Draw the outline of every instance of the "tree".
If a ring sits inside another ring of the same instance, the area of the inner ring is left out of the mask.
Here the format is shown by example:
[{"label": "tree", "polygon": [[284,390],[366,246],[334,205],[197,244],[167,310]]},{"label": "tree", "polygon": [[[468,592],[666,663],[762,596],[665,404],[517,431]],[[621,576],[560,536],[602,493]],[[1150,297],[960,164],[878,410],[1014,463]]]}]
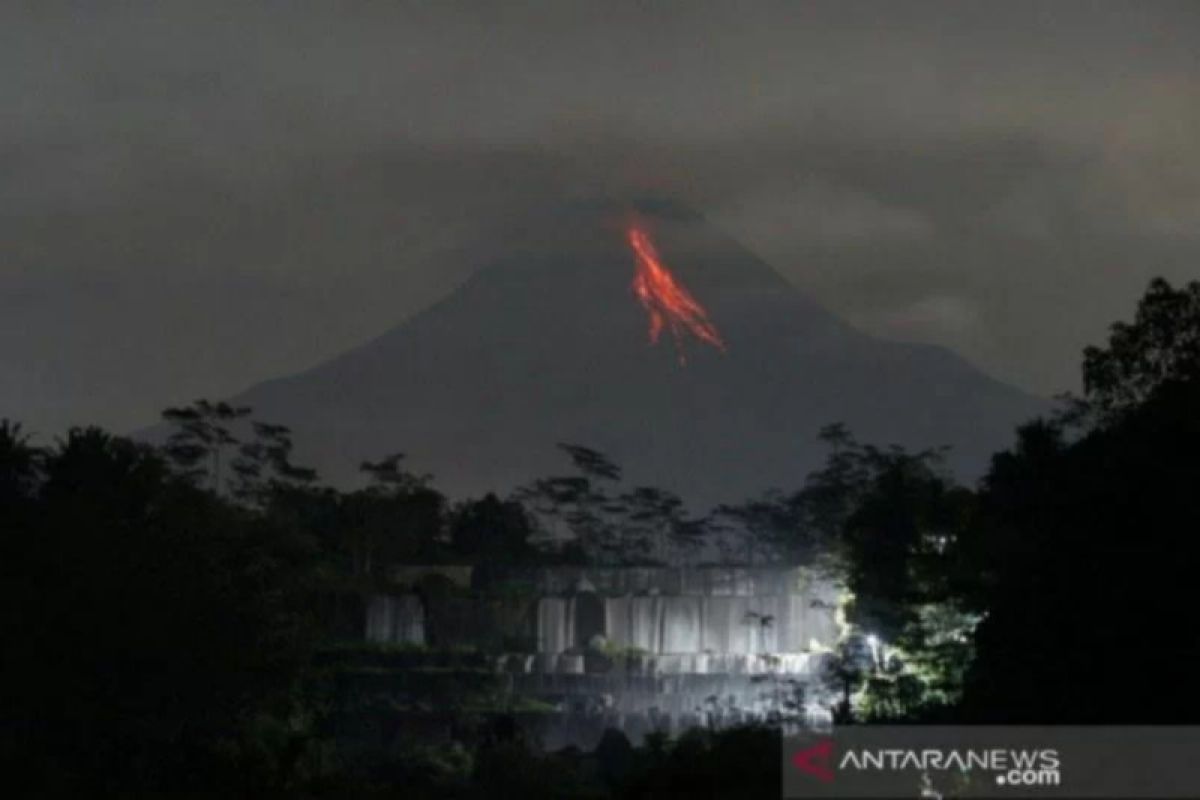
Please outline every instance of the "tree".
[{"label": "tree", "polygon": [[805,544],[810,547],[830,546],[839,538],[851,513],[857,508],[870,482],[872,468],[878,461],[878,450],[860,445],[846,426],[840,422],[824,426],[818,433],[818,440],[829,450],[824,465],[807,477],[802,488],[788,500],[797,518],[797,530],[814,541]]},{"label": "tree", "polygon": [[619,525],[622,556],[624,561],[646,560],[658,563],[671,560],[671,547],[677,544],[684,544],[697,533],[689,524],[689,520],[685,517],[683,501],[673,493],[652,487],[637,487],[620,496],[617,506],[624,515]]},{"label": "tree", "polygon": [[42,452],[30,444],[30,438],[24,434],[20,423],[0,418],[0,519],[14,526],[18,519],[27,509],[36,489],[40,477]]},{"label": "tree", "polygon": [[566,453],[579,474],[539,479],[517,491],[515,496],[545,521],[565,527],[565,531],[552,531],[560,538],[569,538],[568,545],[577,545],[592,562],[618,563],[629,555],[623,552],[619,520],[627,511],[620,498],[610,495],[612,485],[620,480],[621,471],[609,458],[598,451],[581,445],[560,443],[558,448]]},{"label": "tree", "polygon": [[[910,452],[898,447],[882,448],[861,444],[841,425],[825,427],[820,438],[831,447],[825,466],[811,475],[802,489],[786,500],[793,540],[802,552],[832,551],[832,565],[847,590],[843,611],[852,636],[840,644],[839,662],[851,663],[846,650],[848,641],[870,641],[888,654],[886,670],[881,664],[865,681],[863,713],[892,716],[927,715],[931,706],[956,702],[970,655],[970,635],[978,618],[965,608],[959,593],[975,576],[964,566],[961,548],[974,519],[974,493],[955,485],[942,470],[942,450]],[[848,699],[847,677],[839,679]],[[840,714],[851,713],[845,701]]]},{"label": "tree", "polygon": [[827,654],[820,663],[818,678],[823,687],[838,699],[833,706],[833,719],[839,723],[847,723],[853,720],[853,696],[868,678],[873,668],[871,654],[862,635],[852,635],[837,644],[834,652]]},{"label": "tree", "polygon": [[451,545],[455,553],[478,563],[518,563],[532,560],[534,553],[530,540],[533,532],[533,523],[524,507],[514,500],[502,501],[494,494],[489,494],[480,499],[459,503],[450,514],[449,526]]},{"label": "tree", "polygon": [[7,643],[0,686],[1,748],[13,782],[90,794],[163,792],[183,787],[202,792],[218,777],[223,752],[240,739],[248,721],[287,707],[307,642],[306,602],[313,554],[291,533],[176,476],[159,451],[94,428],[76,428],[41,455],[29,496],[35,507],[20,545],[7,552],[14,581],[5,581],[1,636]]},{"label": "tree", "polygon": [[983,577],[971,602],[985,615],[975,638],[976,656],[966,680],[965,712],[975,721],[1037,723],[1164,723],[1193,721],[1200,712],[1191,675],[1200,650],[1189,630],[1180,599],[1195,580],[1192,560],[1185,555],[1200,521],[1196,453],[1200,451],[1200,364],[1195,356],[1200,333],[1196,283],[1178,291],[1156,279],[1141,300],[1134,322],[1114,324],[1107,348],[1090,348],[1084,353],[1085,415],[1082,429],[1069,438],[1063,428],[1081,421],[1078,416],[1032,423],[1020,430],[1015,448],[994,458],[981,495],[978,540],[970,543],[971,559]]},{"label": "tree", "polygon": [[438,561],[446,556],[444,537],[446,498],[430,486],[431,476],[411,472],[403,468],[404,454],[395,453],[376,462],[364,461],[359,468],[371,478],[368,488],[344,495],[341,502],[342,529],[350,551],[353,574],[372,577],[388,564]]},{"label": "tree", "polygon": [[1177,384],[1197,382],[1200,378],[1200,281],[1193,281],[1177,290],[1163,278],[1154,278],[1141,299],[1132,323],[1119,322],[1112,324],[1107,347],[1086,347],[1083,358],[1084,407],[1100,418],[1110,420],[1143,404],[1157,393]]},{"label": "tree", "polygon": [[163,419],[174,428],[164,448],[164,452],[183,477],[196,482],[207,479],[213,492],[221,494],[225,487],[222,472],[224,455],[240,442],[233,432],[233,425],[251,413],[249,408],[232,406],[225,402],[212,403],[201,398],[190,406],[168,408],[162,412]]},{"label": "tree", "polygon": [[943,560],[939,558],[956,539],[956,507],[946,478],[938,472],[935,453],[910,454],[894,448],[883,452],[868,447],[865,451],[870,478],[855,509],[846,520],[840,542],[847,561],[847,587],[855,598],[849,614],[851,621],[892,642],[916,619],[916,605],[940,598],[937,585]]},{"label": "tree", "polygon": [[558,448],[568,454],[574,465],[581,473],[591,479],[618,482],[621,478],[621,470],[614,462],[601,452],[582,445],[567,443],[559,443]]},{"label": "tree", "polygon": [[407,456],[403,453],[393,453],[376,462],[365,461],[360,464],[360,470],[370,478],[370,490],[379,493],[406,493],[429,488],[433,477],[427,473],[414,473],[407,470],[402,465]]},{"label": "tree", "polygon": [[313,485],[318,475],[314,469],[296,465],[292,460],[293,445],[290,427],[253,420],[251,425],[254,436],[250,441],[241,442],[231,466],[235,476],[232,492],[233,496],[244,502],[261,507],[273,502],[277,503],[292,495]]},{"label": "tree", "polygon": [[673,520],[669,533],[669,542],[677,560],[672,563],[694,564],[701,559],[710,546],[714,532],[711,514],[703,516],[689,516],[681,519]]},{"label": "tree", "polygon": [[737,538],[729,545],[727,556],[732,557],[735,551],[740,551],[742,563],[751,565],[796,555],[789,545],[794,544],[794,533],[797,523],[793,508],[779,492],[768,492],[764,496],[738,504],[722,504],[714,512],[714,517],[723,522],[723,530]]}]

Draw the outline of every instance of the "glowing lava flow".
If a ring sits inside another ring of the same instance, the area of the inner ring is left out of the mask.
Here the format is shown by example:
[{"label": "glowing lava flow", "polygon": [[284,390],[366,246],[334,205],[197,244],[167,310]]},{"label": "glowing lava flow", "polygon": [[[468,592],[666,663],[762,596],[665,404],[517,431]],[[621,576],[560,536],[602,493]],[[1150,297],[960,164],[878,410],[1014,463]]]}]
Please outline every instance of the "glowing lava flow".
[{"label": "glowing lava flow", "polygon": [[706,311],[675,278],[662,262],[648,235],[636,225],[631,225],[628,231],[628,241],[635,255],[636,271],[632,289],[649,316],[649,334],[651,343],[656,343],[665,327],[670,329],[682,364],[685,360],[683,349],[683,341],[689,333],[698,339],[722,351],[727,349],[715,326],[709,319]]}]

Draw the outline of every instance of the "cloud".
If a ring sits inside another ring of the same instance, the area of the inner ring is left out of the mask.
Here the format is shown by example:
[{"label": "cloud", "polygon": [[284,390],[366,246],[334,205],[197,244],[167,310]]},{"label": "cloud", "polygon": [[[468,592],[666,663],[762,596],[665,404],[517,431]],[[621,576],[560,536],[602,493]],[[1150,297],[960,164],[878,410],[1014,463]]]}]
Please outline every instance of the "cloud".
[{"label": "cloud", "polygon": [[133,428],[167,403],[234,390],[258,379],[304,367],[371,336],[448,289],[481,262],[509,222],[565,196],[650,191],[675,195],[703,210],[825,304],[881,335],[910,335],[955,348],[1000,377],[1049,394],[1073,385],[1079,349],[1125,315],[1151,274],[1194,278],[1200,270],[1196,225],[1200,198],[1200,10],[1193,4],[656,4],[311,4],[158,2],[118,4],[9,4],[0,9],[0,99],[11,112],[0,129],[0,306],[14,335],[0,341],[0,405],[48,430],[82,418]]}]

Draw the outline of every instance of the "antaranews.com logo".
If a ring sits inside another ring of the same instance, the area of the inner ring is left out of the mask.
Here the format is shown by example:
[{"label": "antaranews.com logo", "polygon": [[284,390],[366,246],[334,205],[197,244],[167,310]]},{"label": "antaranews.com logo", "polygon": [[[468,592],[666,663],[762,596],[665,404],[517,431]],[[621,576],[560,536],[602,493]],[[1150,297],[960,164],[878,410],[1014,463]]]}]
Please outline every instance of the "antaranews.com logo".
[{"label": "antaranews.com logo", "polygon": [[1056,748],[1024,749],[1011,750],[996,748],[979,750],[975,749],[850,748],[837,755],[834,739],[823,739],[812,745],[796,751],[792,757],[792,765],[801,772],[823,783],[832,783],[838,774],[873,772],[902,773],[906,771],[920,773],[923,779],[935,773],[949,772],[959,775],[972,772],[989,773],[996,786],[1060,786],[1062,781],[1061,758]]},{"label": "antaranews.com logo", "polygon": [[1200,727],[1140,726],[862,726],[837,727],[831,734],[785,737],[783,773],[784,796],[789,798],[980,797],[1020,798],[1025,797],[1120,798],[1200,797]]}]

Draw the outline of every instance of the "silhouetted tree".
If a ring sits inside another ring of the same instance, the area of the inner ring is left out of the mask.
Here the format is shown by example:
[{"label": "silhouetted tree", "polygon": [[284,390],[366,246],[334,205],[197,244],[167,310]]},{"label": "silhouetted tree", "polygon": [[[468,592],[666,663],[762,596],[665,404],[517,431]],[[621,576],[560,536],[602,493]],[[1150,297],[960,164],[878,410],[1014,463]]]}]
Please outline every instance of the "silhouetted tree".
[{"label": "silhouetted tree", "polygon": [[648,560],[661,563],[670,560],[670,548],[680,537],[680,532],[686,523],[683,502],[678,496],[670,492],[652,487],[637,487],[619,496],[618,505],[621,518],[618,524],[622,561]]},{"label": "silhouetted tree", "polygon": [[978,618],[966,606],[960,592],[974,577],[961,547],[974,518],[974,493],[955,485],[942,470],[940,450],[911,453],[898,447],[880,448],[859,443],[842,425],[824,428],[820,437],[831,447],[825,466],[811,474],[804,487],[780,505],[787,510],[793,545],[811,561],[822,551],[828,551],[823,566],[834,570],[846,587],[845,618],[857,635],[871,638],[893,655],[898,668],[873,672],[867,684],[866,712],[894,716],[926,714],[930,708],[955,702],[960,694],[964,672],[971,656],[970,635]]},{"label": "silhouetted tree", "polygon": [[28,513],[28,509],[35,493],[41,473],[42,452],[30,443],[30,438],[22,432],[22,426],[5,418],[0,420],[0,522],[13,526]]},{"label": "silhouetted tree", "polygon": [[296,465],[292,460],[293,445],[290,427],[256,421],[251,423],[253,438],[240,444],[237,456],[231,465],[236,477],[233,494],[240,499],[260,503],[268,502],[271,497],[295,489],[312,485],[316,480],[317,474],[314,469]]},{"label": "silhouetted tree", "polygon": [[478,563],[518,563],[532,560],[535,554],[531,544],[533,523],[523,506],[514,500],[503,501],[491,493],[480,499],[460,503],[451,511],[449,523],[451,545],[456,554]]},{"label": "silhouetted tree", "polygon": [[393,453],[376,462],[365,461],[360,464],[360,471],[368,476],[371,484],[370,490],[380,493],[404,493],[429,488],[432,481],[432,475],[425,473],[414,473],[404,468],[403,463],[406,458],[405,453]]},{"label": "silhouetted tree", "polygon": [[354,574],[365,576],[377,575],[379,569],[396,562],[435,562],[446,558],[447,548],[444,540],[446,498],[430,486],[431,476],[411,472],[403,468],[404,455],[397,453],[376,462],[363,462],[360,469],[370,476],[371,484],[365,489],[346,494],[341,501],[341,518],[344,538],[349,547]]},{"label": "silhouetted tree", "polygon": [[1106,347],[1089,346],[1085,349],[1083,363],[1084,407],[1104,420],[1139,407],[1159,392],[1172,386],[1196,383],[1200,378],[1200,281],[1193,281],[1177,290],[1163,278],[1154,278],[1141,299],[1133,323],[1118,322],[1112,325]]},{"label": "silhouetted tree", "polygon": [[524,503],[542,519],[565,528],[551,531],[565,544],[573,544],[579,547],[588,559],[595,562],[617,563],[624,559],[619,520],[628,511],[619,498],[611,495],[612,485],[620,479],[620,469],[601,453],[581,445],[559,444],[559,449],[566,453],[580,474],[539,479],[517,491],[515,498]]},{"label": "silhouetted tree", "polygon": [[740,551],[740,559],[744,564],[766,563],[783,560],[785,551],[796,541],[798,521],[791,504],[778,492],[769,492],[763,496],[737,504],[724,504],[716,508],[713,515],[723,523],[725,531],[734,538],[729,548],[730,555]]},{"label": "silhouetted tree", "polygon": [[225,402],[212,403],[201,398],[189,406],[168,408],[162,412],[162,418],[174,429],[164,448],[164,452],[183,477],[195,481],[207,479],[209,487],[219,494],[224,490],[222,469],[225,454],[240,443],[232,428],[236,423],[250,414],[250,408],[232,406]]},{"label": "silhouetted tree", "polygon": [[584,475],[594,480],[617,482],[621,479],[621,469],[609,458],[601,452],[582,445],[567,443],[559,443],[557,447],[568,455],[577,469]]},{"label": "silhouetted tree", "polygon": [[[1200,333],[1196,283],[1179,292],[1156,279],[1143,298],[1133,323],[1115,325],[1106,348],[1089,348],[1084,359],[1084,405],[1096,411],[1073,436],[1066,436],[1061,419],[1024,426],[1012,451],[997,455],[985,480],[977,540],[969,543],[981,578],[972,597],[985,616],[976,634],[976,656],[967,679],[966,711],[973,719],[1000,722],[1194,722],[1200,705],[1190,687],[1199,649],[1182,610],[1179,593],[1192,585],[1195,570],[1185,553],[1194,531],[1200,529],[1196,453],[1200,451],[1200,369],[1195,355]],[[1152,687],[1136,680],[1138,660],[1154,666]]]},{"label": "silhouetted tree", "polygon": [[307,642],[304,598],[312,566],[310,550],[288,532],[176,477],[157,451],[93,428],[72,429],[41,457],[31,499],[37,505],[20,546],[5,551],[17,561],[6,565],[20,579],[5,582],[2,607],[21,611],[2,615],[5,652],[0,690],[1,748],[11,782],[80,794],[204,788],[219,779],[222,749],[237,741],[248,720],[286,706]]}]

